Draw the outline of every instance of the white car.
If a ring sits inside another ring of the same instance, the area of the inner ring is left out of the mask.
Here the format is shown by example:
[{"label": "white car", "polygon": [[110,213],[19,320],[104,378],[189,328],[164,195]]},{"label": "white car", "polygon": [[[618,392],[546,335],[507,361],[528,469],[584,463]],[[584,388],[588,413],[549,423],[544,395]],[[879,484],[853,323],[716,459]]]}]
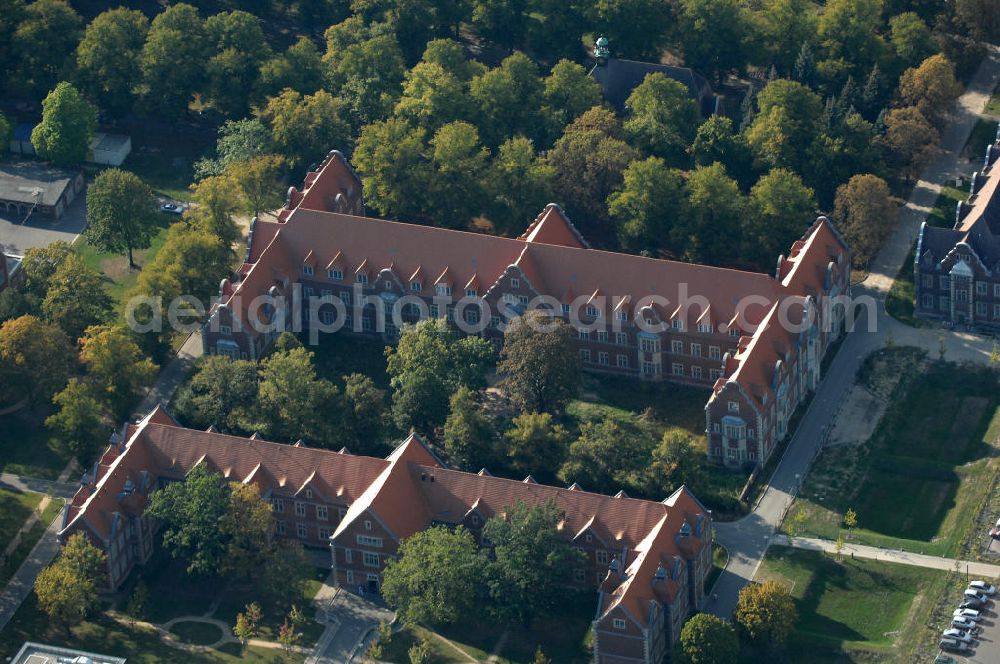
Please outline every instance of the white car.
[{"label": "white car", "polygon": [[987,603],[989,599],[988,595],[976,589],[972,588],[969,588],[964,591],[964,596],[967,598],[971,598],[977,600],[983,604]]},{"label": "white car", "polygon": [[972,619],[961,617],[953,617],[952,623],[952,627],[964,630],[966,630],[972,634],[977,634],[980,630],[979,626]]},{"label": "white car", "polygon": [[966,643],[970,643],[973,639],[972,635],[967,631],[955,628],[950,628],[943,631],[942,636],[945,638],[954,639]]},{"label": "white car", "polygon": [[960,608],[954,610],[953,617],[958,618],[966,618],[973,621],[981,620],[983,616],[979,610],[968,608]]},{"label": "white car", "polygon": [[970,646],[968,643],[949,638],[942,638],[939,643],[939,647],[944,650],[952,652],[963,653],[970,650]]},{"label": "white car", "polygon": [[968,589],[976,590],[990,596],[994,595],[996,592],[996,587],[984,581],[973,581],[969,583]]}]

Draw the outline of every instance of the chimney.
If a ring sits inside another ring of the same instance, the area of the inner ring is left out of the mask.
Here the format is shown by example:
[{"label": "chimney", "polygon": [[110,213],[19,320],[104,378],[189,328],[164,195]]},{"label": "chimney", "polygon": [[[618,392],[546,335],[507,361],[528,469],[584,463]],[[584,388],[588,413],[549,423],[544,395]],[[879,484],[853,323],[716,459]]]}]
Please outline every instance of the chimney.
[{"label": "chimney", "polygon": [[781,277],[781,272],[783,264],[785,260],[785,255],[779,255],[776,265],[775,275],[775,279],[780,281]]}]

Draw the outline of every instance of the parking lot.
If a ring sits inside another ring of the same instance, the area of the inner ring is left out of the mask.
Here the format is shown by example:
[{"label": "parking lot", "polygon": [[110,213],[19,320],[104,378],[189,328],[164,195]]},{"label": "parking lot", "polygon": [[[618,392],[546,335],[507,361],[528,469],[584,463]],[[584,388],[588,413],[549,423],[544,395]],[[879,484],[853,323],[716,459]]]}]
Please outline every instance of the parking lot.
[{"label": "parking lot", "polygon": [[0,213],[0,243],[8,253],[23,254],[26,249],[34,247],[44,247],[58,240],[62,240],[71,243],[86,227],[86,210],[85,195],[81,194],[77,196],[59,219],[55,220],[50,217],[33,215],[24,222],[14,214]]},{"label": "parking lot", "polygon": [[[952,657],[955,661],[964,664],[997,664],[1000,660],[1000,614],[998,614],[998,601],[1000,594],[993,596],[990,600],[980,611],[982,617],[978,622],[981,632],[974,637],[971,644],[972,648],[969,652],[961,654],[952,652],[942,652],[943,655]],[[961,600],[959,596],[955,596],[952,609],[957,608]],[[940,631],[952,625],[940,625]]]}]

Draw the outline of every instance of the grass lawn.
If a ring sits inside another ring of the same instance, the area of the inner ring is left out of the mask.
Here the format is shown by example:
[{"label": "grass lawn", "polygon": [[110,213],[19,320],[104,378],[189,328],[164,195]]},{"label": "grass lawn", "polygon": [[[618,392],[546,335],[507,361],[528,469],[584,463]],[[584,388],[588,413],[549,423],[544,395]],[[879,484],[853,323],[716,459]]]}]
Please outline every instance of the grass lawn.
[{"label": "grass lawn", "polygon": [[975,517],[1000,467],[1000,459],[994,458],[1000,429],[1000,393],[996,373],[986,368],[962,366],[917,358],[910,349],[892,349],[884,371],[898,371],[903,376],[892,395],[889,407],[868,443],[826,448],[810,473],[784,527],[800,535],[837,539],[842,515],[851,507],[857,512],[859,525],[852,535],[858,542],[950,557],[955,556],[975,523]]},{"label": "grass lawn", "polygon": [[[6,584],[27,558],[33,548],[49,525],[62,509],[64,502],[60,499],[53,499],[45,509],[40,518],[22,538],[20,543],[5,562],[5,566],[0,568],[0,588]],[[1,515],[4,509],[0,508]]]},{"label": "grass lawn", "polygon": [[845,661],[870,661],[873,653],[890,653],[898,637],[904,643],[923,622],[947,581],[949,572],[866,560],[845,558],[841,563],[824,553],[771,546],[760,569],[758,580],[777,580],[788,588],[795,602],[799,617],[789,647],[789,661]]},{"label": "grass lawn", "polygon": [[916,327],[921,326],[923,321],[915,316],[915,289],[913,263],[915,252],[915,244],[900,269],[888,294],[885,305],[888,313],[897,320],[905,324]]},{"label": "grass lawn", "polygon": [[224,636],[221,630],[216,625],[209,623],[190,621],[182,621],[176,623],[171,627],[170,632],[183,642],[196,645],[210,645],[215,643],[220,640]]},{"label": "grass lawn", "polygon": [[[270,603],[262,600],[259,593],[249,586],[228,583],[224,578],[189,576],[184,570],[184,565],[158,549],[148,563],[141,568],[142,577],[147,585],[150,599],[142,619],[159,624],[186,615],[209,616],[234,625],[237,614],[244,611],[247,604],[257,600],[262,606],[263,614],[259,638],[276,641],[279,628],[287,614],[289,607],[276,602]],[[315,576],[306,583],[302,596],[296,603],[308,616],[312,617],[311,600],[330,570],[316,570]],[[310,619],[303,627],[303,645],[312,645],[319,637],[324,627]],[[219,605],[211,614],[212,603],[221,596]]]},{"label": "grass lawn", "polygon": [[[592,660],[590,631],[595,599],[591,592],[566,599],[558,611],[539,615],[529,628],[518,626],[510,627],[506,642],[497,659],[499,664],[530,664],[539,645],[550,660],[562,664],[584,664]],[[478,661],[486,661],[504,632],[504,628],[480,617],[437,630],[442,635]],[[423,638],[429,638],[432,648],[431,661],[436,663],[464,662],[468,660],[439,639],[433,637],[429,630],[420,626],[406,626],[394,636],[384,651],[382,659],[388,662],[408,663],[408,648]]]},{"label": "grass lawn", "polygon": [[[82,236],[75,244],[76,250],[90,268],[102,273],[105,283],[105,289],[115,303],[124,304],[124,295],[135,286],[140,270],[129,270],[127,256],[101,252],[87,242]],[[141,267],[151,262],[164,243],[169,225],[177,221],[176,217],[164,214],[156,214],[157,229],[151,240],[150,247],[132,252],[135,262]]]},{"label": "grass lawn", "polygon": [[52,409],[26,410],[0,417],[0,471],[46,479],[56,479],[61,471],[65,468],[71,457],[56,438],[44,427],[43,422]]},{"label": "grass lawn", "polygon": [[985,109],[985,113],[993,115],[1000,116],[1000,92],[995,92],[987,104]]},{"label": "grass lawn", "polygon": [[0,487],[0,550],[8,545],[25,521],[37,507],[42,498],[40,494],[21,492]]},{"label": "grass lawn", "polygon": [[956,206],[959,201],[963,201],[967,199],[969,194],[967,189],[960,189],[953,186],[943,185],[938,197],[933,208],[928,214],[926,220],[928,225],[943,228],[952,228],[955,222]]},{"label": "grass lawn", "polygon": [[250,662],[258,664],[277,664],[304,661],[304,656],[296,654],[287,656],[279,650],[252,647],[241,653],[238,644],[231,644],[203,653],[182,652],[165,644],[154,631],[137,626],[133,629],[119,623],[101,613],[72,628],[70,635],[62,628],[51,623],[46,615],[38,609],[34,594],[30,594],[0,635],[0,656],[13,656],[25,641],[29,640],[105,654],[127,657],[130,664],[164,664],[182,662],[193,664],[229,664],[239,662]]},{"label": "grass lawn", "polygon": [[725,547],[713,542],[712,559],[712,568],[706,577],[704,583],[704,591],[706,594],[710,592],[715,582],[724,570],[728,562],[729,556],[728,552]]},{"label": "grass lawn", "polygon": [[[997,122],[993,120],[983,119],[978,119],[966,144],[963,153],[967,156],[979,160],[984,158],[987,146],[994,141],[997,131]],[[991,103],[997,98],[994,96]]]}]

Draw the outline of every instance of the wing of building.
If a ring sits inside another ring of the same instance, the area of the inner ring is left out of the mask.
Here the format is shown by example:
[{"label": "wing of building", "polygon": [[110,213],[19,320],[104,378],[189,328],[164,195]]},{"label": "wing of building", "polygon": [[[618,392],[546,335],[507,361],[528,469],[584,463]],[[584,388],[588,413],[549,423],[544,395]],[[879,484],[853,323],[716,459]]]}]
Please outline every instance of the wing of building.
[{"label": "wing of building", "polygon": [[846,243],[826,217],[818,218],[777,262],[774,275],[734,270],[592,249],[557,204],[549,204],[517,239],[363,217],[362,182],[340,152],[332,151],[319,169],[306,175],[303,189],[290,188],[285,206],[274,221],[253,221],[243,265],[235,280],[222,280],[218,301],[202,331],[205,353],[259,359],[283,329],[340,328],[340,334],[378,335],[389,343],[398,337],[400,323],[412,323],[424,316],[447,317],[460,331],[470,329],[501,345],[506,319],[535,304],[577,323],[579,350],[584,369],[655,381],[666,380],[711,388],[705,412],[710,458],[725,465],[762,464],[785,433],[789,415],[820,379],[820,362],[829,345],[842,332],[845,306],[829,306],[849,293],[850,258]]},{"label": "wing of building", "polygon": [[151,493],[169,482],[182,481],[196,465],[205,464],[231,481],[252,485],[272,504],[277,536],[296,539],[308,546],[330,547],[332,568],[338,583],[353,588],[362,585],[377,592],[386,560],[395,556],[402,540],[434,524],[463,525],[480,541],[484,524],[520,501],[532,506],[554,501],[565,515],[558,528],[565,539],[585,553],[585,564],[573,573],[573,584],[594,589],[598,597],[594,623],[597,663],[658,662],[677,638],[683,621],[703,603],[705,579],[711,567],[711,513],[683,486],[661,502],[590,493],[577,487],[561,488],[537,484],[530,478],[518,481],[448,469],[412,434],[385,460],[182,428],[160,407],[135,424],[126,426],[84,478],[81,487],[65,509],[60,540],[81,531],[108,554],[108,587],[117,588],[135,566],[146,561],[152,552],[155,525],[142,514]]},{"label": "wing of building", "polygon": [[1000,126],[997,135],[987,150],[982,169],[973,175],[968,199],[957,204],[955,224],[952,228],[938,228],[923,224],[918,238],[914,261],[916,312],[920,317],[942,320],[954,324],[996,331],[1000,326],[1000,168],[996,164],[1000,156]]}]

